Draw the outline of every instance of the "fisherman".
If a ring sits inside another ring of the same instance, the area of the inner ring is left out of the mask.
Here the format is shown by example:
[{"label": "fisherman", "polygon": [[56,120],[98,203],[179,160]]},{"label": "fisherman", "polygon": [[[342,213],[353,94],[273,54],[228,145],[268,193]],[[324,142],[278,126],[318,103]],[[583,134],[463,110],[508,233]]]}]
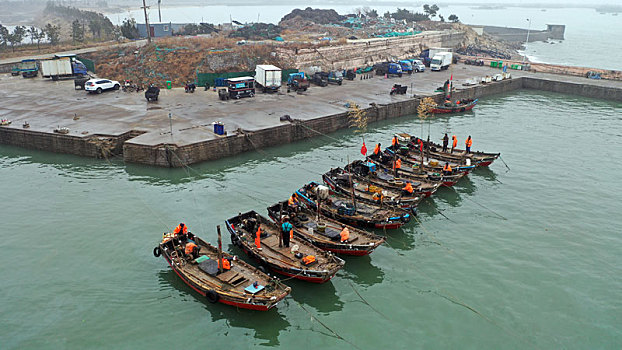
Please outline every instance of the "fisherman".
[{"label": "fisherman", "polygon": [[466,148],[466,153],[470,153],[470,149],[472,145],[472,139],[470,135],[469,135],[465,142]]},{"label": "fisherman", "polygon": [[457,145],[457,137],[454,135],[452,135],[452,147],[451,152],[452,154],[454,150]]},{"label": "fisherman", "polygon": [[186,235],[188,234],[188,230],[184,223],[180,223],[174,230],[173,233],[176,235]]},{"label": "fisherman", "polygon": [[293,238],[293,227],[291,223],[289,222],[289,218],[290,217],[286,216],[283,218],[283,222],[281,226],[281,235],[284,247],[289,247],[290,240]]},{"label": "fisherman", "polygon": [[373,153],[376,157],[377,156],[380,154],[381,150],[381,145],[379,142],[375,147]]},{"label": "fisherman", "polygon": [[446,152],[448,147],[449,138],[447,133],[445,133],[445,134],[442,140],[443,140],[443,145],[442,152]]},{"label": "fisherman", "polygon": [[[231,269],[231,260],[232,262],[233,258],[227,258],[223,257],[222,260],[222,267],[224,271],[227,271]],[[218,268],[220,268],[220,263],[218,260]]]},{"label": "fisherman", "polygon": [[290,211],[295,213],[298,211],[299,203],[298,195],[295,193],[293,193],[288,200],[288,207]]},{"label": "fisherman", "polygon": [[399,177],[399,169],[401,169],[401,160],[402,159],[398,158],[394,161],[393,165],[394,173],[394,177],[397,178]]},{"label": "fisherman", "polygon": [[343,243],[347,242],[347,241],[349,238],[349,229],[345,226],[347,225],[342,225],[342,229],[340,233],[340,242]]},{"label": "fisherman", "polygon": [[448,162],[446,162],[443,168],[443,174],[446,175],[451,175],[452,173],[452,169]]},{"label": "fisherman", "polygon": [[255,242],[255,246],[260,250],[262,249],[261,246],[261,229],[260,225],[257,226],[259,226],[256,232]]},{"label": "fisherman", "polygon": [[392,145],[395,150],[397,150],[399,147],[399,141],[397,135],[394,135],[392,139]]},{"label": "fisherman", "polygon": [[193,241],[189,241],[185,246],[185,254],[192,257],[192,259],[197,259],[199,256],[200,247],[196,245]]},{"label": "fisherman", "polygon": [[412,186],[411,182],[407,182],[405,186],[402,189],[402,194],[405,195],[412,195],[414,191],[414,190]]}]

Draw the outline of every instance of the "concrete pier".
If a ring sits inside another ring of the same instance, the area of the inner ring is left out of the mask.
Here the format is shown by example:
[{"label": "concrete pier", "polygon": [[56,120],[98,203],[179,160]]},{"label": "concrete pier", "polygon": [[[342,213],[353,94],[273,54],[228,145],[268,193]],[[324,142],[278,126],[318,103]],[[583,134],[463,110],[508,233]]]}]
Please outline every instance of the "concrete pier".
[{"label": "concrete pier", "polygon": [[[551,74],[511,71],[513,79],[466,87],[462,85],[465,80],[498,73],[498,69],[457,64],[450,71],[417,73],[393,78],[369,75],[345,82],[342,86],[312,87],[304,94],[286,93],[286,87],[278,94],[259,94],[255,97],[221,102],[214,91],[197,90],[194,94],[184,93],[183,89],[162,90],[159,102],[147,104],[142,93],[106,92],[100,95],[91,95],[73,88],[73,81],[54,82],[40,79],[26,79],[4,75],[0,76],[0,111],[3,119],[11,119],[12,125],[0,127],[0,143],[34,149],[99,158],[118,155],[128,162],[167,167],[176,167],[225,157],[270,146],[288,143],[349,127],[348,104],[355,103],[367,111],[371,122],[413,114],[422,98],[428,96],[440,99],[442,94],[432,92],[453,74],[456,98],[477,98],[524,89],[536,89],[622,102],[622,82]],[[408,94],[389,96],[392,84],[408,85]],[[224,122],[227,135],[214,134],[212,123],[217,121]],[[60,127],[70,129],[68,134],[60,134],[53,131]],[[289,115],[292,121],[280,121],[283,115]],[[23,128],[23,122],[29,122],[30,128]]]}]

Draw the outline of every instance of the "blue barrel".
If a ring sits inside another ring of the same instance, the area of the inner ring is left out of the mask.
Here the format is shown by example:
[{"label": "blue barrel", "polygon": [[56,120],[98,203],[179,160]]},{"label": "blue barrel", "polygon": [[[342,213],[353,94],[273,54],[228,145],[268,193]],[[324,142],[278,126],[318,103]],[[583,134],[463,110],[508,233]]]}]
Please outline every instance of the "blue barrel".
[{"label": "blue barrel", "polygon": [[214,133],[218,135],[224,135],[224,124],[217,122],[218,123],[214,123]]}]

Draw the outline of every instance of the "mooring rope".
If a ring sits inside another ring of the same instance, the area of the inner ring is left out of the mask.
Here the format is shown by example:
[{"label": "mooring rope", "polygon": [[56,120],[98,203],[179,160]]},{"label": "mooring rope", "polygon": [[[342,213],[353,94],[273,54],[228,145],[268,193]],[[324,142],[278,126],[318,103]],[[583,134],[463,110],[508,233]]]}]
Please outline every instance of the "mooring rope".
[{"label": "mooring rope", "polygon": [[508,165],[506,163],[501,156],[502,155],[499,155],[499,159],[501,160],[508,170],[509,172],[510,170],[510,169]]},{"label": "mooring rope", "polygon": [[385,319],[390,320],[387,316],[378,310],[365,299],[357,290],[351,282],[349,282],[350,285],[354,292],[356,293],[363,303],[367,305],[374,311],[385,318]]},{"label": "mooring rope", "polygon": [[497,213],[491,209],[481,204],[470,198],[465,196],[464,198],[469,200],[479,206],[489,211],[500,218],[504,220],[507,220],[507,218],[503,216],[502,215]]},{"label": "mooring rope", "polygon": [[296,302],[312,319],[316,321],[322,326],[334,335],[334,337],[343,341],[349,344],[355,348],[360,350],[360,348],[350,341],[344,338],[335,331],[329,327],[318,318],[308,311],[302,304],[297,301]]}]

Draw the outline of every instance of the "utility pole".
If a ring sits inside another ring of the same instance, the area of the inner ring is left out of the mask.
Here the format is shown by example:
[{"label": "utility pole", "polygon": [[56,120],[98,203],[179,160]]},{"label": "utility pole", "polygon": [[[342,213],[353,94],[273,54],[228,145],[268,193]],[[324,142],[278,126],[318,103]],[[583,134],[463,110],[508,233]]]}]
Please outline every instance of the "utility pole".
[{"label": "utility pole", "polygon": [[530,19],[527,19],[528,23],[528,28],[526,41],[525,45],[525,49],[523,57],[523,66],[525,65],[526,59],[526,54],[529,38],[530,30],[530,26],[531,22]]},{"label": "utility pole", "polygon": [[160,24],[162,22],[161,15],[160,4],[161,6],[161,0],[158,0],[158,10],[159,20]]},{"label": "utility pole", "polygon": [[147,7],[148,8],[146,5],[145,0],[143,0],[143,5],[145,20],[146,31],[148,43],[151,43],[150,24],[149,26],[147,11]]}]

